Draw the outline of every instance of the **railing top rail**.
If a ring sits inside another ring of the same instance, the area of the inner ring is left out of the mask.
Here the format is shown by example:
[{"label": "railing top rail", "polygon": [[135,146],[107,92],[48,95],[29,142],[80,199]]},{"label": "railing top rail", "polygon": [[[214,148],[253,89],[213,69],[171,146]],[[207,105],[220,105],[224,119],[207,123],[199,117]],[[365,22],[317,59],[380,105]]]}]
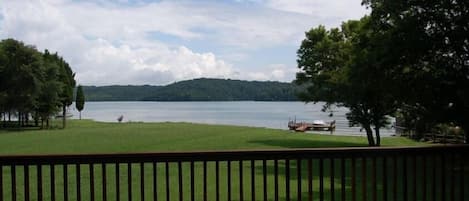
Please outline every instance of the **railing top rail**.
[{"label": "railing top rail", "polygon": [[279,159],[328,158],[355,157],[361,157],[382,156],[411,154],[415,155],[436,154],[448,152],[469,152],[469,145],[435,145],[433,146],[388,147],[351,147],[329,148],[311,148],[289,149],[273,149],[251,150],[229,150],[207,151],[173,152],[139,153],[117,153],[95,154],[46,155],[0,155],[0,165],[31,164],[70,164],[81,163],[85,164],[90,163],[122,163],[147,162],[203,161],[267,160]]}]

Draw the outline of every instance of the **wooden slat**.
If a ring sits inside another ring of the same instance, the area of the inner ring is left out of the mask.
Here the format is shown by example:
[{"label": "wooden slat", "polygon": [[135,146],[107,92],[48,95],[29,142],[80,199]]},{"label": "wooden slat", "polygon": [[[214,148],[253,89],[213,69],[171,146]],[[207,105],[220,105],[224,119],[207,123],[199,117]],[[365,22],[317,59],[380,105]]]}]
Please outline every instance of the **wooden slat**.
[{"label": "wooden slat", "polygon": [[345,165],[346,161],[344,157],[342,157],[341,160],[341,169],[340,167],[341,171],[341,199],[342,201],[346,201],[346,174]]},{"label": "wooden slat", "polygon": [[278,160],[274,160],[274,201],[278,201],[279,199],[279,188],[278,184],[279,186],[278,177]]},{"label": "wooden slat", "polygon": [[330,158],[330,200],[333,201],[335,200],[335,171],[334,158]]},{"label": "wooden slat", "polygon": [[107,201],[107,181],[106,168],[106,164],[104,163],[101,164],[101,168],[102,172],[101,170],[102,182],[102,199],[103,201]]},{"label": "wooden slat", "polygon": [[455,200],[455,180],[456,182],[455,174],[455,170],[454,172],[455,166],[455,153],[451,153],[450,160],[450,177],[451,181],[450,186],[450,200],[453,201]]},{"label": "wooden slat", "polygon": [[90,184],[90,200],[93,201],[95,200],[95,196],[94,179],[94,164],[89,164],[89,168]]},{"label": "wooden slat", "polygon": [[383,201],[388,201],[388,178],[387,157],[383,157],[382,159],[383,163],[382,168],[382,176],[383,194]]},{"label": "wooden slat", "polygon": [[302,185],[301,181],[302,183],[301,174],[301,159],[297,159],[297,200],[300,201],[302,200]]},{"label": "wooden slat", "polygon": [[441,194],[440,192],[441,197],[441,201],[445,201],[446,199],[446,171],[447,173],[446,166],[446,159],[444,154],[441,154],[441,167],[442,165],[441,172]]},{"label": "wooden slat", "polygon": [[403,190],[402,197],[403,195],[403,201],[407,201],[408,199],[408,182],[407,165],[407,158],[408,157],[404,156],[402,158],[402,168],[403,174],[402,178],[403,184],[402,186]]},{"label": "wooden slat", "polygon": [[242,201],[244,200],[243,183],[243,161],[241,161],[243,160],[239,161],[239,200]]},{"label": "wooden slat", "polygon": [[0,163],[0,200],[3,200],[3,167]]},{"label": "wooden slat", "polygon": [[319,187],[320,201],[323,201],[324,199],[324,169],[323,158],[320,158],[319,161]]},{"label": "wooden slat", "polygon": [[436,201],[437,199],[436,193],[437,189],[436,187],[437,185],[437,165],[438,167],[437,157],[435,154],[432,158],[433,163],[432,174],[432,188],[431,193],[432,201]]},{"label": "wooden slat", "polygon": [[169,172],[169,163],[167,162],[165,162],[165,175],[166,191],[166,201],[170,201],[170,187]]},{"label": "wooden slat", "polygon": [[115,165],[115,180],[116,188],[115,186],[116,190],[116,200],[119,201],[120,201],[120,165],[121,164],[117,163]]},{"label": "wooden slat", "polygon": [[422,157],[422,189],[422,200],[427,200],[427,157],[428,156],[424,155]]},{"label": "wooden slat", "polygon": [[27,165],[25,165],[23,166],[24,170],[24,197],[25,201],[29,201],[30,199],[29,181],[29,166]]},{"label": "wooden slat", "polygon": [[398,180],[397,182],[398,178],[398,159],[396,155],[393,158],[393,201],[397,201],[398,199]]},{"label": "wooden slat", "polygon": [[179,189],[178,187],[179,193],[179,201],[183,201],[184,200],[183,191],[183,177],[182,173],[183,175],[182,168],[182,164],[179,160],[178,165],[178,183]]},{"label": "wooden slat", "polygon": [[153,186],[153,201],[157,201],[158,199],[158,184],[157,180],[158,182],[157,169],[157,162],[152,162],[152,169],[153,183],[152,188]]},{"label": "wooden slat", "polygon": [[11,165],[11,171],[10,169],[11,179],[11,189],[12,201],[16,201],[16,169],[15,165]]},{"label": "wooden slat", "polygon": [[203,200],[206,201],[207,201],[207,161],[203,161]]},{"label": "wooden slat", "polygon": [[[227,161],[227,200],[230,201],[231,201],[232,197],[231,192],[231,161]],[[194,201],[194,199],[191,200]]]},{"label": "wooden slat", "polygon": [[262,166],[263,170],[262,173],[263,171],[263,195],[264,201],[268,201],[267,186],[267,164],[266,160],[263,160]]},{"label": "wooden slat", "polygon": [[55,187],[55,166],[56,165],[52,164],[50,166],[50,185],[51,201],[55,201],[56,200]]},{"label": "wooden slat", "polygon": [[372,180],[371,178],[372,186],[372,200],[377,200],[377,178],[376,180],[377,174],[377,161],[376,157],[372,156],[372,173]]},{"label": "wooden slat", "polygon": [[255,186],[255,161],[253,160],[251,160],[251,166],[250,164],[251,172],[251,200],[256,200],[255,196],[256,198],[255,191],[256,193]]},{"label": "wooden slat", "polygon": [[361,165],[362,171],[361,175],[362,177],[361,181],[362,185],[362,199],[363,201],[367,201],[367,174],[366,176],[367,170],[367,159],[368,158],[364,157],[361,159],[362,163]]},{"label": "wooden slat", "polygon": [[127,163],[127,193],[128,197],[127,195],[127,200],[130,201],[132,200],[132,163]]},{"label": "wooden slat", "polygon": [[413,178],[412,176],[413,180],[413,185],[412,200],[416,201],[417,199],[417,157],[415,154],[412,158],[412,160],[413,160],[411,164],[412,164]]},{"label": "wooden slat", "polygon": [[195,199],[195,178],[194,180],[195,175],[194,168],[195,170],[194,166],[194,162],[192,160],[190,163],[190,180],[191,196],[190,194],[191,199],[189,200],[194,201]]},{"label": "wooden slat", "polygon": [[76,199],[77,201],[81,201],[81,172],[80,164],[76,164],[75,167],[76,165],[76,197],[77,195]]},{"label": "wooden slat", "polygon": [[216,194],[216,201],[219,201],[220,197],[220,190],[219,179],[220,181],[219,174],[219,161],[216,161],[215,164],[216,168],[215,166],[215,178]]},{"label": "wooden slat", "polygon": [[460,196],[460,201],[464,201],[465,199],[465,190],[466,192],[465,185],[465,177],[467,177],[467,175],[465,173],[465,162],[466,164],[465,158],[468,156],[461,153],[459,154],[460,168],[460,176],[459,174],[460,180],[460,190],[459,188]]},{"label": "wooden slat", "polygon": [[143,201],[145,200],[145,167],[145,163],[141,162],[140,165],[140,200]]},{"label": "wooden slat", "polygon": [[63,167],[63,178],[64,182],[63,185],[64,197],[64,201],[68,201],[68,168],[67,164],[64,164]]},{"label": "wooden slat", "polygon": [[313,201],[313,172],[312,163],[312,159],[310,159],[312,158],[308,159],[308,201]]},{"label": "wooden slat", "polygon": [[42,171],[42,165],[37,165],[37,201],[42,201],[43,199],[43,188]]},{"label": "wooden slat", "polygon": [[351,167],[353,168],[351,168],[352,176],[351,186],[352,196],[352,201],[356,201],[356,161],[354,157],[353,156],[351,163],[352,163]]},{"label": "wooden slat", "polygon": [[285,191],[286,197],[286,201],[290,201],[290,160],[286,159],[285,162],[285,183],[286,189],[285,188],[286,193]]}]

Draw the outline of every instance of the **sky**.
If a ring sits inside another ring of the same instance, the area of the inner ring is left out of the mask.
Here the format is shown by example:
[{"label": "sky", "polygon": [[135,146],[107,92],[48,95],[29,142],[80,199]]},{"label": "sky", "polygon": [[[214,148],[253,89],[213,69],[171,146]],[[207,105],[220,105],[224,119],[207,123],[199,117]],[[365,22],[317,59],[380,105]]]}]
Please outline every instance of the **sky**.
[{"label": "sky", "polygon": [[13,38],[35,46],[41,51],[47,49],[51,52],[58,52],[71,66],[76,75],[77,84],[86,85],[163,85],[183,80],[198,78],[215,78],[291,82],[298,71],[296,63],[296,52],[304,38],[304,33],[310,29],[324,24],[327,28],[340,26],[341,22],[351,19],[358,19],[370,12],[366,8],[361,6],[361,0],[227,0],[223,1],[209,0],[167,0],[154,1],[150,0],[0,0],[0,39]]}]

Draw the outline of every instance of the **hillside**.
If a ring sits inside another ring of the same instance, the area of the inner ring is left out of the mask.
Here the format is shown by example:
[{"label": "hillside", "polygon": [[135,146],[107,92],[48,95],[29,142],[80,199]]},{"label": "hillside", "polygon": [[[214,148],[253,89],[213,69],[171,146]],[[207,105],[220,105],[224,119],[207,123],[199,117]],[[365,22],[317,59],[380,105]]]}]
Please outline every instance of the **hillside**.
[{"label": "hillside", "polygon": [[147,85],[139,86],[134,86],[130,85],[124,86],[115,85],[111,86],[84,86],[83,88],[87,101],[244,101],[248,100],[257,101],[293,101],[297,100],[296,95],[297,88],[294,84],[269,81],[249,81],[201,78],[197,79],[178,82],[164,86],[151,86]]}]

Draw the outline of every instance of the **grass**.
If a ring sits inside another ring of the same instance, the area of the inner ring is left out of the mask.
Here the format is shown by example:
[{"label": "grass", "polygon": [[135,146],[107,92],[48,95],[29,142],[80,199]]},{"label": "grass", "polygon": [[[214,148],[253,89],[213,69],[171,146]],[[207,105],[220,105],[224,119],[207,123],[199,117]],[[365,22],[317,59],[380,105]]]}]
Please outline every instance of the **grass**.
[{"label": "grass", "polygon": [[[0,131],[0,155],[45,154],[109,153],[216,150],[261,149],[290,148],[339,147],[348,146],[367,146],[366,137],[307,134],[272,129],[183,123],[102,123],[89,120],[70,121],[67,129],[11,131]],[[169,163],[170,191],[171,200],[179,200],[178,193],[178,175],[176,163]],[[82,200],[90,200],[89,165],[80,165],[82,186],[81,191]],[[108,200],[115,200],[115,163],[106,165]],[[131,166],[133,200],[140,200],[140,169],[137,163]],[[243,172],[244,200],[250,200],[251,166],[250,161],[245,161],[242,166]],[[381,139],[384,146],[403,146],[426,145],[406,138],[390,137]],[[236,160],[231,166],[232,188],[232,200],[239,200],[239,164]],[[152,164],[144,164],[145,200],[152,200]],[[165,190],[166,184],[164,180],[166,172],[164,164],[158,164],[157,170],[158,184],[158,200],[165,200],[166,196]],[[215,200],[215,162],[208,162],[208,200]],[[3,167],[3,200],[11,200],[11,167]],[[75,177],[76,165],[68,165],[68,172],[69,200],[76,200],[76,182]],[[220,178],[221,200],[227,200],[227,162],[220,162]],[[24,200],[24,166],[16,166],[17,200]],[[262,182],[262,161],[255,161],[255,175],[257,200],[261,200],[263,187]],[[202,182],[202,163],[195,163],[196,197],[198,201],[203,197]],[[119,179],[121,184],[121,200],[127,200],[127,165],[122,163],[119,167],[120,173]],[[189,163],[182,163],[184,200],[189,200],[190,190]],[[50,166],[42,166],[44,200],[50,200]],[[290,161],[291,189],[292,200],[297,200],[296,187],[298,182],[296,165],[297,161]],[[101,178],[102,166],[98,164],[93,166],[95,178],[96,199],[101,200],[102,194],[101,187],[102,182]],[[285,200],[285,161],[279,161],[279,179],[280,185],[279,192],[280,200]],[[29,167],[30,193],[31,200],[35,200],[37,196],[36,186],[37,176],[36,167]],[[274,185],[273,162],[268,160],[267,164],[269,200],[273,200]],[[55,168],[57,196],[63,193],[63,166],[58,164]],[[318,200],[319,172],[318,163],[316,159],[313,167],[315,200]],[[306,200],[306,188],[307,184],[306,161],[302,160],[300,165],[303,169],[301,182],[303,187],[303,200]],[[340,181],[337,177],[340,173],[339,161],[336,161],[335,170],[336,199],[340,198],[339,193]],[[324,165],[325,175],[330,175],[330,161],[326,159]],[[325,191],[329,192],[331,182],[329,177],[325,177],[324,181]],[[347,195],[350,199],[350,186],[351,178],[347,177]],[[346,172],[350,175],[351,160],[346,160]],[[361,160],[357,160],[357,171],[361,170]],[[402,200],[402,188],[399,188],[398,200]],[[363,195],[359,189],[357,200],[362,200]],[[402,182],[403,172],[398,172],[399,182]],[[382,179],[382,172],[378,172],[378,184]],[[358,171],[357,183],[361,181],[362,175]],[[366,163],[369,171],[372,163],[369,159]],[[330,194],[326,192],[326,200],[330,200]],[[421,178],[421,171],[415,177]],[[372,182],[367,182],[369,190]],[[408,174],[410,179],[416,175]],[[378,168],[382,161],[378,159]],[[64,200],[61,196],[55,200]],[[388,172],[393,168],[388,165]],[[370,178],[370,170],[366,176]],[[377,189],[383,189],[381,184]],[[423,164],[418,163],[421,169]],[[371,196],[368,191],[367,197]]]},{"label": "grass", "polygon": [[[366,137],[330,135],[324,134],[319,135],[307,133],[297,133],[281,130],[261,128],[183,123],[105,123],[88,120],[73,120],[68,122],[68,127],[64,129],[40,130],[10,131],[0,131],[0,155],[35,154],[61,154],[84,153],[118,153],[141,152],[174,151],[219,150],[256,149],[297,148],[334,147],[353,146],[367,146]],[[410,146],[423,144],[406,138],[394,137],[384,137],[382,141],[383,146]]]}]

